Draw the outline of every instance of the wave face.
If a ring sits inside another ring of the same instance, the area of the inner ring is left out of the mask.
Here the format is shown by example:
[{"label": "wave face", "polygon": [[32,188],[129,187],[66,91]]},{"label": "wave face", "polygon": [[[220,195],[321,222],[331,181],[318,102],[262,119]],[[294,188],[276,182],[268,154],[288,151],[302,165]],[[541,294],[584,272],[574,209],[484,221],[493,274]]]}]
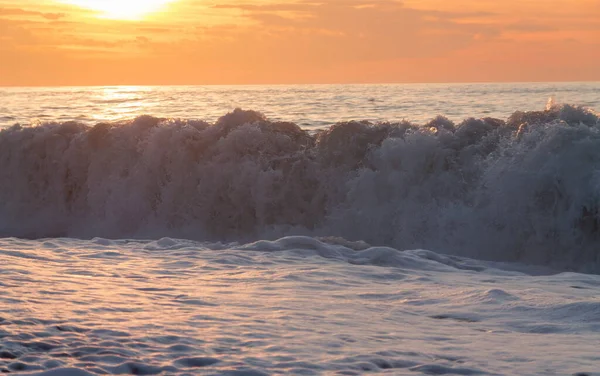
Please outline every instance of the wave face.
[{"label": "wave face", "polygon": [[600,271],[600,122],[597,114],[583,108],[563,104],[536,112],[516,112],[507,120],[470,118],[457,125],[440,116],[427,124],[345,122],[314,134],[292,123],[272,122],[257,112],[237,110],[210,124],[200,121],[164,119],[143,116],[127,122],[89,126],[72,122],[43,124],[29,129],[16,126],[0,131],[0,236],[29,238],[64,237],[156,238],[166,236],[215,241],[245,241],[276,238],[287,235],[334,236],[402,249],[422,248],[488,260],[529,262],[583,271]]}]

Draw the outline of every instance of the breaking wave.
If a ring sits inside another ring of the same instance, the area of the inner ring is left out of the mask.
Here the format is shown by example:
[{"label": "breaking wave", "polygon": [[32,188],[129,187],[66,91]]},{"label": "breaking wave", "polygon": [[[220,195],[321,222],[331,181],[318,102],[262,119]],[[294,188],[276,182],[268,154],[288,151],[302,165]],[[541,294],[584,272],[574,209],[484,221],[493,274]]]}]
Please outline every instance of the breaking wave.
[{"label": "breaking wave", "polygon": [[346,122],[318,132],[305,131],[293,123],[271,122],[258,112],[237,110],[222,117],[214,124],[191,120],[160,119],[144,115],[128,122],[87,126],[73,122],[44,124],[34,127],[17,126],[0,131],[0,236],[32,238],[55,237],[177,237],[211,241],[246,241],[277,238],[288,235],[333,236],[403,249],[421,248],[490,260],[529,262],[583,271],[600,271],[600,120],[593,111],[571,105],[553,105],[544,111],[516,112],[507,121],[492,118],[468,119],[457,125],[441,116],[426,124]]}]

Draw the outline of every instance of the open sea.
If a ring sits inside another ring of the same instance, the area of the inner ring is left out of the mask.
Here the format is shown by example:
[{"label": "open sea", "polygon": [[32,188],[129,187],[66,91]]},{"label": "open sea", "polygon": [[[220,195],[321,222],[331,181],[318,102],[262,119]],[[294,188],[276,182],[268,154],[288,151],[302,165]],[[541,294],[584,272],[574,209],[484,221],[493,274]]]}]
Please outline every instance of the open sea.
[{"label": "open sea", "polygon": [[518,84],[351,85],[0,88],[0,374],[48,376],[141,375],[213,375],[236,376],[293,375],[600,375],[600,83],[524,83]]}]

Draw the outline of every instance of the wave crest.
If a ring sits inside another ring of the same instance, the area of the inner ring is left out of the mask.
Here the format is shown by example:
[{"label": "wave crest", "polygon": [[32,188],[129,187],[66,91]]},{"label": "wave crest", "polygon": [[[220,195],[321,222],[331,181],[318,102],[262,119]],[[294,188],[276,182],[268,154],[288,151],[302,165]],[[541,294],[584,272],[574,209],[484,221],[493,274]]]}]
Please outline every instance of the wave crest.
[{"label": "wave crest", "polygon": [[508,119],[466,119],[458,125],[441,116],[426,124],[345,122],[315,133],[304,130],[292,123],[271,122],[258,112],[237,110],[210,124],[201,121],[166,119],[142,116],[130,121],[89,127],[76,123],[46,123],[29,129],[17,126],[0,131],[0,235],[33,238],[64,236],[77,237],[181,237],[204,240],[228,240],[245,241],[289,235],[336,236],[404,249],[423,248],[466,256],[495,260],[531,262],[579,270],[600,271],[600,214],[600,123],[598,114],[580,107],[554,104],[544,111],[516,112]]}]

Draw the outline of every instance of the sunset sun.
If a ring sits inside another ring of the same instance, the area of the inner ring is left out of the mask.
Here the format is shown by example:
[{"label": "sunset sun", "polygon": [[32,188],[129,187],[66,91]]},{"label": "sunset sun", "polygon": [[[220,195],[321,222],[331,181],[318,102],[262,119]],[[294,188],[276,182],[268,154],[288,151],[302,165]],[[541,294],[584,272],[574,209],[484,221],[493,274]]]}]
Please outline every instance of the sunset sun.
[{"label": "sunset sun", "polygon": [[127,20],[138,20],[151,13],[158,11],[165,5],[174,1],[175,0],[87,0],[60,0],[64,3],[70,4],[98,12],[100,17],[105,18]]}]

